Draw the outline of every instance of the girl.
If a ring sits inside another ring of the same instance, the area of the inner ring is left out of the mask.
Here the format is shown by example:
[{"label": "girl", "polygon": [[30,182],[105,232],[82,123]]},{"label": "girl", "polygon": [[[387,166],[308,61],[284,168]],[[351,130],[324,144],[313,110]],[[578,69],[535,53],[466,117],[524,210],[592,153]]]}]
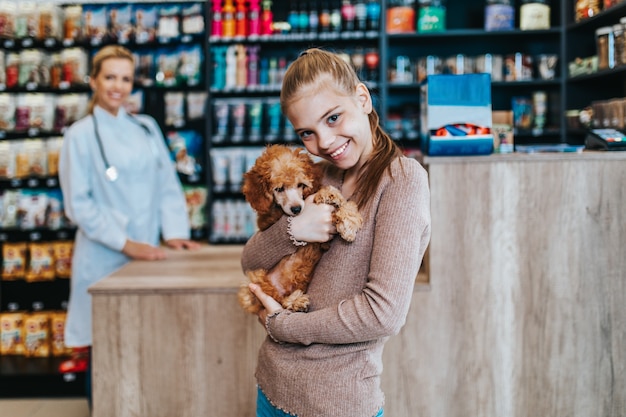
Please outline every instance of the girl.
[{"label": "girl", "polygon": [[[280,100],[282,109],[309,152],[325,160],[325,182],[339,188],[345,197],[357,203],[365,223],[352,244],[335,238],[317,266],[307,292],[311,303],[308,313],[294,313],[286,310],[252,283],[249,287],[266,308],[259,313],[259,319],[269,335],[260,349],[256,375],[258,385],[257,416],[338,417],[362,417],[383,416],[384,396],[380,386],[383,346],[390,336],[397,334],[405,323],[417,274],[430,237],[430,196],[426,171],[416,160],[404,157],[400,149],[382,129],[368,89],[358,78],[353,68],[338,55],[319,49],[309,49],[290,65],[284,77]],[[256,233],[245,245],[242,257],[242,269],[270,268],[286,255],[295,252],[297,242],[323,242],[331,240],[336,232],[332,224],[332,206],[313,204],[311,196],[300,215],[289,219],[285,217],[265,231]]]}]

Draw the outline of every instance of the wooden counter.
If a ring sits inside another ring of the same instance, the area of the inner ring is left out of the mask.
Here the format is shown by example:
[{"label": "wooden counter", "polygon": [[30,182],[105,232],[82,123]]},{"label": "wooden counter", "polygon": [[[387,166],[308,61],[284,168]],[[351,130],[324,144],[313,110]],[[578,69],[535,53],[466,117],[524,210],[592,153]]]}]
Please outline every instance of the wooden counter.
[{"label": "wooden counter", "polygon": [[253,416],[256,393],[254,374],[257,350],[266,334],[254,316],[244,313],[236,302],[236,290],[245,280],[240,264],[241,246],[206,246],[198,251],[169,251],[168,260],[153,262],[135,261],[90,288],[93,298],[94,326],[93,369],[93,417],[196,417],[207,416],[242,417]]},{"label": "wooden counter", "polygon": [[[427,158],[432,196],[432,238],[429,250],[429,285],[418,285],[405,327],[385,347],[383,385],[387,400],[384,414],[393,417],[591,417],[624,417],[626,408],[626,152],[535,155],[500,155],[460,158]],[[94,303],[94,417],[254,417],[256,352],[266,334],[255,318],[240,311],[235,294],[244,277],[240,270],[238,246],[208,246],[197,252],[172,252],[168,260],[160,262],[134,262],[90,288]]]},{"label": "wooden counter", "polygon": [[415,292],[407,323],[399,337],[392,338],[385,348],[386,367],[383,376],[389,403],[384,415],[408,417],[621,417],[626,416],[626,152],[586,152],[582,154],[519,154],[456,158],[426,158],[431,188],[432,237],[429,252],[430,292]]}]

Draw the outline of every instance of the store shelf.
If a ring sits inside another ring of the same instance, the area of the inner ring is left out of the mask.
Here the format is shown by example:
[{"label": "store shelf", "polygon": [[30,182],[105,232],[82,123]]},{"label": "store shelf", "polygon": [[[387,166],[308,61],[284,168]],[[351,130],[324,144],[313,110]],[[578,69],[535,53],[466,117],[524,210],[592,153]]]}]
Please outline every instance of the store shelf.
[{"label": "store shelf", "polygon": [[85,373],[67,374],[62,374],[57,371],[61,362],[67,359],[66,357],[34,358],[28,358],[20,356],[0,356],[0,398],[39,397],[81,397],[85,395]]}]

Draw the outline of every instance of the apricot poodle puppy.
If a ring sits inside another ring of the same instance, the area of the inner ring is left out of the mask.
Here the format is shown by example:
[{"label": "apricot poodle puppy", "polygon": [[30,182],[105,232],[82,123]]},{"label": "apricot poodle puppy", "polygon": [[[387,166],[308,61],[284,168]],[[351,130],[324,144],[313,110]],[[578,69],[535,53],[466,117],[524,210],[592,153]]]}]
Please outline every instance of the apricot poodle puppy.
[{"label": "apricot poodle puppy", "polygon": [[[251,169],[244,174],[242,191],[247,201],[257,214],[257,224],[260,230],[267,229],[284,215],[296,216],[301,212],[307,197],[315,193],[314,202],[317,204],[326,203],[334,206],[333,221],[339,234],[344,240],[351,242],[355,240],[357,232],[362,227],[362,218],[355,203],[346,200],[337,188],[330,186],[321,187],[322,170],[303,149],[293,148],[283,145],[272,145],[267,147]],[[309,299],[306,292],[313,270],[324,252],[330,247],[329,242],[323,243],[309,243],[298,247],[295,253],[284,258],[270,270],[259,269],[245,272],[250,281],[259,285],[264,292],[279,302],[286,309],[294,311],[308,311]],[[264,307],[249,290],[247,285],[243,285],[238,294],[239,304],[249,313],[256,314]]]}]

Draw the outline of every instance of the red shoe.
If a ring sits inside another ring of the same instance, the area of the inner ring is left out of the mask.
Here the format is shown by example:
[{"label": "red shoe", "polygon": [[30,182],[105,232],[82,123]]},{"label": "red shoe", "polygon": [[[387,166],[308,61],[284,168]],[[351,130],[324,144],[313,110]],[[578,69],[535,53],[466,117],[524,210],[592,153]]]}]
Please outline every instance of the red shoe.
[{"label": "red shoe", "polygon": [[67,360],[62,362],[59,366],[59,371],[62,373],[73,373],[86,372],[88,365],[90,353],[90,347],[80,347],[78,348],[72,348],[71,358]]}]

